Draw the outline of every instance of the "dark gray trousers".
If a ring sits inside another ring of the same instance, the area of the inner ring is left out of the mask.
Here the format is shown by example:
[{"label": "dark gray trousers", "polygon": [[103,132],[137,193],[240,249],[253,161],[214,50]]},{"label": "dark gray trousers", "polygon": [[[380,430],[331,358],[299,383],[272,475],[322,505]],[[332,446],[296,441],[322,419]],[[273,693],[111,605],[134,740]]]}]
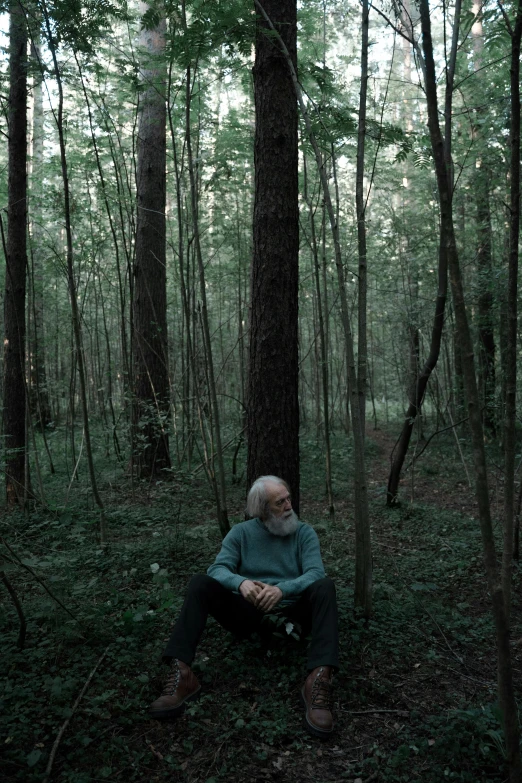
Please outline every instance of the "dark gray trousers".
[{"label": "dark gray trousers", "polygon": [[[194,659],[197,645],[205,628],[209,613],[224,628],[242,638],[246,638],[252,633],[260,630],[264,614],[241,596],[226,589],[215,579],[206,575],[196,575],[189,583],[186,597],[163,656],[166,661],[177,658],[190,666]],[[326,577],[313,583],[299,597],[295,603],[275,608],[287,619],[300,625],[303,635],[312,634],[307,661],[309,671],[321,665],[339,668],[338,643],[338,621],[335,586],[332,580]]]}]

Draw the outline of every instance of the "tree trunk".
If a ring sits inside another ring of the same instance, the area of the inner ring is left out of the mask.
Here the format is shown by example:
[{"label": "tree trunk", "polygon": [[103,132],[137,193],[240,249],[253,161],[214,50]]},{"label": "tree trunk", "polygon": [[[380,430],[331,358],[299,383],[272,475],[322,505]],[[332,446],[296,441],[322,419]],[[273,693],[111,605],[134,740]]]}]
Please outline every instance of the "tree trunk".
[{"label": "tree trunk", "polygon": [[[476,380],[473,347],[467,314],[451,209],[451,183],[444,156],[444,146],[439,126],[435,69],[428,0],[420,0],[422,28],[422,41],[425,63],[429,131],[435,164],[441,209],[441,222],[444,222],[447,254],[458,336],[462,349],[462,363],[472,437],[476,479],[476,491],[487,579],[492,602],[492,610],[496,631],[498,662],[498,684],[500,705],[503,715],[507,760],[511,783],[520,783],[521,777],[518,714],[514,693],[509,634],[509,622],[505,607],[503,587],[497,562],[491,517],[481,410]],[[519,9],[517,25],[521,22]],[[520,31],[517,38],[520,46]]]},{"label": "tree trunk", "polygon": [[45,430],[52,422],[45,362],[44,323],[44,281],[42,257],[44,243],[42,202],[43,198],[44,128],[44,115],[41,64],[41,50],[38,33],[34,33],[31,45],[31,58],[35,74],[33,78],[32,148],[31,163],[29,171],[31,196],[30,201],[31,271],[32,327],[29,336],[29,371],[30,391],[29,400],[32,414],[38,427],[45,436]]},{"label": "tree trunk", "polygon": [[[330,417],[328,351],[324,312],[326,303],[326,287],[324,291],[324,303],[320,280],[320,266],[319,251],[315,226],[315,214],[311,198],[308,194],[308,180],[306,162],[305,158],[304,167],[304,196],[309,208],[311,239],[312,262],[317,308],[319,338],[318,361],[318,377],[320,372],[320,380],[318,379],[317,386],[322,388],[322,414],[325,449],[325,482],[330,516],[333,517],[335,511],[333,497],[331,454],[330,431]],[[320,392],[318,387],[318,407],[320,412]]]},{"label": "tree trunk", "polygon": [[489,172],[481,166],[476,173],[475,182],[475,197],[477,213],[477,236],[478,240],[477,257],[477,267],[479,292],[477,306],[479,345],[479,360],[484,428],[493,438],[496,434],[495,397],[495,371],[494,300],[492,288],[494,281],[492,266],[491,241],[491,222],[489,192],[488,188]]},{"label": "tree trunk", "polygon": [[[477,266],[479,291],[477,305],[479,344],[479,360],[484,428],[493,438],[496,434],[495,391],[495,374],[494,299],[492,287],[494,282],[492,267],[492,243],[489,183],[491,173],[486,166],[479,150],[475,163],[476,171],[474,182],[478,241],[477,254]],[[482,6],[479,0],[474,0],[472,11],[476,17],[472,29],[474,68],[475,73],[481,72],[483,65],[482,57],[483,45]],[[482,106],[476,107],[472,133],[475,145],[480,145],[482,124],[484,110]]]},{"label": "tree trunk", "polygon": [[[247,479],[249,484],[262,474],[280,475],[290,486],[295,510],[299,512],[299,418],[298,395],[298,255],[299,251],[297,105],[291,74],[280,47],[270,34],[267,21],[258,15],[256,34],[256,53],[254,71],[254,92],[256,116],[255,143],[255,196],[253,226],[253,254],[251,284],[250,343],[248,386],[247,436],[248,440]],[[296,0],[266,0],[264,7],[286,46],[295,69],[297,37]]]},{"label": "tree trunk", "polygon": [[[416,418],[420,413],[428,382],[432,372],[435,368],[439,359],[444,321],[444,316],[447,294],[448,261],[447,254],[447,242],[448,220],[451,216],[452,204],[452,189],[450,185],[443,201],[441,192],[439,187],[439,198],[441,213],[439,236],[438,289],[435,307],[435,312],[432,328],[429,355],[411,391],[410,399],[403,426],[393,459],[388,481],[387,496],[387,504],[392,505],[397,502],[401,472],[408,449]],[[453,85],[456,61],[460,15],[460,0],[457,0],[450,58],[446,71],[445,116],[445,138],[441,140],[441,152],[449,177],[451,169],[451,116]],[[407,28],[413,39],[413,30],[409,21]],[[426,70],[424,66],[423,71],[426,80]]]},{"label": "tree trunk", "polygon": [[[211,341],[206,291],[205,270],[200,239],[198,203],[198,189],[196,183],[195,169],[191,139],[191,111],[192,89],[191,68],[189,64],[186,75],[186,131],[187,159],[189,171],[192,224],[195,249],[200,287],[200,301],[201,323],[204,353],[205,369],[209,399],[209,411],[211,443],[211,454],[208,466],[208,472],[215,497],[218,522],[223,538],[230,530],[227,508],[225,474],[219,409],[215,376],[213,352]],[[183,3],[183,22],[186,30],[185,7]]]},{"label": "tree trunk", "polygon": [[[87,400],[85,362],[81,326],[81,320],[78,302],[78,293],[74,269],[73,234],[72,230],[68,164],[67,162],[63,115],[64,101],[63,84],[57,56],[55,42],[51,30],[51,25],[45,0],[43,0],[42,7],[47,35],[47,43],[51,52],[58,91],[58,111],[53,113],[55,119],[59,142],[61,169],[63,188],[66,252],[66,268],[69,296],[71,307],[74,352],[78,370],[83,430],[90,480],[94,499],[100,511],[100,542],[104,547],[106,543],[105,516],[103,503],[98,490],[91,443],[89,414]],[[72,413],[72,435],[74,440],[74,413]],[[75,377],[74,366],[71,381]],[[74,394],[70,403],[74,405]]]},{"label": "tree trunk", "polygon": [[4,375],[3,428],[5,440],[5,470],[7,501],[8,507],[23,505],[26,492],[26,436],[25,337],[25,312],[27,257],[26,227],[27,165],[27,27],[23,8],[14,0],[10,4],[10,60],[8,175],[8,235],[7,239],[4,314]]},{"label": "tree trunk", "polygon": [[[169,410],[169,383],[167,349],[166,290],[166,101],[165,94],[166,72],[165,49],[166,22],[164,14],[153,30],[142,29],[140,36],[141,53],[145,59],[141,72],[144,89],[140,96],[140,114],[137,147],[137,210],[135,260],[134,264],[133,329],[134,404],[133,417],[133,456],[135,473],[141,478],[165,475],[162,471],[170,468],[168,428]],[[148,5],[141,3],[141,12],[146,12]]]},{"label": "tree trunk", "polygon": [[516,435],[516,385],[517,379],[518,269],[518,251],[520,227],[520,127],[521,123],[520,92],[520,58],[522,23],[522,0],[519,0],[515,25],[511,33],[511,61],[510,76],[511,80],[510,167],[510,223],[507,314],[506,377],[504,432],[504,541],[502,567],[502,584],[504,595],[505,611],[509,621],[511,602],[511,587],[513,548],[514,508],[514,486]]},{"label": "tree trunk", "polygon": [[339,233],[338,219],[334,209],[321,152],[313,130],[310,117],[297,76],[294,61],[284,41],[259,0],[254,0],[255,4],[277,39],[281,51],[284,55],[291,75],[294,89],[314,153],[333,239],[341,305],[341,311],[345,354],[350,390],[350,408],[352,419],[354,443],[355,527],[355,575],[354,606],[362,610],[365,617],[370,617],[372,606],[372,559],[364,444],[364,440],[361,426],[354,341],[350,321],[344,269]]},{"label": "tree trunk", "polygon": [[366,120],[368,69],[369,4],[368,0],[362,0],[362,32],[361,55],[361,76],[357,146],[356,175],[356,202],[358,249],[358,350],[357,372],[358,390],[362,433],[364,439],[365,431],[366,407],[367,363],[367,254],[366,231],[366,202],[364,194],[364,176]]}]

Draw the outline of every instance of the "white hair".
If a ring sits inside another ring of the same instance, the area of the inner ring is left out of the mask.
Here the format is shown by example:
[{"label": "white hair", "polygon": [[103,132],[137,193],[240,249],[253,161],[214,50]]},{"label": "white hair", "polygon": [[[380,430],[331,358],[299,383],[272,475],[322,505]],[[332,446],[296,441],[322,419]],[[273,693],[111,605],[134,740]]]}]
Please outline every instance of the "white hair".
[{"label": "white hair", "polygon": [[289,491],[291,491],[286,481],[276,476],[269,475],[259,477],[255,480],[250,489],[247,497],[246,512],[249,517],[257,517],[261,519],[266,518],[268,511],[268,496],[266,484],[275,484],[283,486]]}]

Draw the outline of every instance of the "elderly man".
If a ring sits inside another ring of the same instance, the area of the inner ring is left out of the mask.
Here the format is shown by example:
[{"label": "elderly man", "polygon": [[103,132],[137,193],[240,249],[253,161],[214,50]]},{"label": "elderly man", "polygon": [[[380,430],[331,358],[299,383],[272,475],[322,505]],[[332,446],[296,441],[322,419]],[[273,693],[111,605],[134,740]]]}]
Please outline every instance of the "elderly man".
[{"label": "elderly man", "polygon": [[163,656],[172,667],[162,695],[150,706],[150,716],[159,719],[176,717],[182,713],[187,702],[197,697],[201,686],[190,668],[209,613],[226,629],[242,637],[260,629],[264,614],[278,609],[290,622],[299,624],[305,634],[312,632],[308,653],[308,675],[301,692],[305,708],[305,726],[315,736],[328,737],[333,730],[331,688],[333,672],[338,669],[338,645],[337,610],[334,583],[325,576],[317,535],[310,526],[299,521],[292,508],[289,486],[276,476],[262,476],[255,481],[248,494],[247,513],[252,518],[233,527],[223,541],[221,550],[205,575],[196,576],[190,582],[185,600]]}]

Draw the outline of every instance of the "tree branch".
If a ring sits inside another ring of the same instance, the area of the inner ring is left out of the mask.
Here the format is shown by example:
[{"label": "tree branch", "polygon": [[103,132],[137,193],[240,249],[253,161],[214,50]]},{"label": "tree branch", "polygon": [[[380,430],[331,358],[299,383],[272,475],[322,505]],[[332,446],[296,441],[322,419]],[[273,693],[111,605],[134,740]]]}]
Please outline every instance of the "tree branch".
[{"label": "tree branch", "polygon": [[48,762],[43,783],[48,783],[57,750],[66,729],[80,702],[88,688],[96,671],[106,655],[109,649],[110,645],[108,645],[91,671],[71,710],[71,712],[62,725],[54,742]]}]

